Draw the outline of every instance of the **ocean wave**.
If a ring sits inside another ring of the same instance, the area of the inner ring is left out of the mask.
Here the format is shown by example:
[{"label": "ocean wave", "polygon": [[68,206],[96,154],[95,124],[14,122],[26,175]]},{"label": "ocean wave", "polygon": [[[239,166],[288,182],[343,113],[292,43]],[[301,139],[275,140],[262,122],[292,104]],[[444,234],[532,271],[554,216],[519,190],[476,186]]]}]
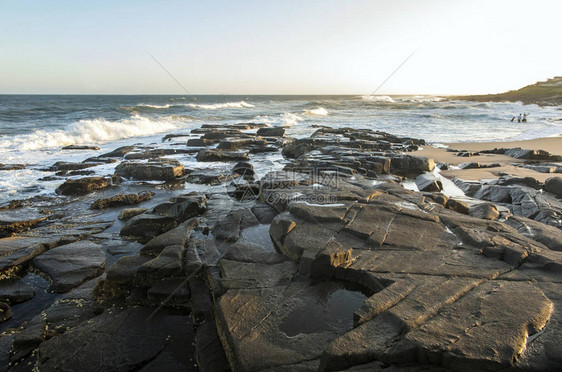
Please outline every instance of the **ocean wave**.
[{"label": "ocean wave", "polygon": [[303,118],[295,114],[289,113],[285,113],[281,115],[281,124],[284,126],[290,126],[295,125],[299,122],[303,120]]},{"label": "ocean wave", "polygon": [[244,101],[239,101],[237,102],[231,102],[211,104],[193,104],[195,103],[186,104],[185,106],[210,110],[213,110],[225,108],[251,108],[255,107],[255,106],[251,104]]},{"label": "ocean wave", "polygon": [[325,116],[329,115],[328,111],[323,107],[320,106],[320,107],[313,109],[306,110],[302,113],[305,115],[312,116]]},{"label": "ocean wave", "polygon": [[109,121],[103,118],[87,120],[81,120],[71,124],[63,130],[47,131],[41,130],[37,130],[32,133],[8,138],[0,141],[0,149],[34,150],[52,148],[74,144],[78,145],[93,144],[98,144],[116,140],[134,137],[141,137],[174,130],[184,127],[186,123],[191,122],[191,120],[178,120],[172,117],[166,117],[157,119],[145,117],[138,115],[134,115],[129,118],[116,121]]},{"label": "ocean wave", "polygon": [[259,122],[271,125],[292,126],[297,124],[299,122],[305,120],[301,116],[291,113],[284,113],[275,116],[267,115],[259,115],[252,118],[252,122],[253,121]]},{"label": "ocean wave", "polygon": [[369,96],[361,96],[359,97],[365,101],[372,102],[378,102],[393,103],[395,102],[393,98],[389,96],[380,95],[382,96],[380,96],[376,95],[373,95]]},{"label": "ocean wave", "polygon": [[244,101],[239,101],[237,102],[230,102],[211,104],[187,103],[180,103],[164,104],[160,105],[154,104],[141,103],[135,106],[123,107],[124,109],[133,110],[146,108],[151,109],[167,109],[175,107],[188,107],[201,109],[208,110],[214,110],[228,108],[251,108],[256,107],[251,104]]},{"label": "ocean wave", "polygon": [[444,98],[435,96],[430,96],[416,95],[418,96],[408,97],[403,100],[406,102],[424,103],[439,102],[444,100]]}]

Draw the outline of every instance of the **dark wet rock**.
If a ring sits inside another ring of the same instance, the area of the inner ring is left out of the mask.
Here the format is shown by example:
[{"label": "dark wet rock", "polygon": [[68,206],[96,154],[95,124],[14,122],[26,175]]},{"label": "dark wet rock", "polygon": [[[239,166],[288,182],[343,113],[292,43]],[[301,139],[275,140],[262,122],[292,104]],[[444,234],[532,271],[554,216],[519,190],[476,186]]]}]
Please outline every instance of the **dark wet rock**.
[{"label": "dark wet rock", "polygon": [[185,252],[185,247],[182,245],[169,245],[162,249],[162,251],[154,258],[141,265],[137,272],[139,279],[143,282],[150,281],[150,283],[157,280],[174,277],[181,277],[183,274],[183,259]]},{"label": "dark wet rock", "polygon": [[0,238],[8,237],[15,233],[25,231],[37,225],[48,218],[48,217],[35,212],[36,211],[16,210],[11,210],[0,213]]},{"label": "dark wet rock", "polygon": [[87,320],[93,318],[96,314],[96,305],[94,302],[93,291],[95,287],[99,282],[99,278],[95,278],[84,283],[74,290],[63,295],[58,299],[48,308],[43,312],[43,316],[46,322],[47,328],[50,336],[57,334],[61,334]]},{"label": "dark wet rock", "polygon": [[163,159],[156,162],[139,163],[125,162],[118,165],[115,169],[116,174],[122,177],[131,178],[138,180],[156,180],[169,181],[174,179],[183,175],[184,171],[183,165],[176,160],[170,159]]},{"label": "dark wet rock", "polygon": [[543,244],[552,250],[558,251],[562,251],[562,231],[556,227],[547,225],[524,217],[511,215],[506,221],[507,224],[513,227],[522,235],[527,236]]},{"label": "dark wet rock", "polygon": [[99,150],[101,149],[97,146],[81,145],[70,145],[62,147],[63,150]]},{"label": "dark wet rock", "polygon": [[250,209],[254,214],[258,220],[260,224],[270,224],[274,218],[279,212],[270,205],[266,203],[257,203]]},{"label": "dark wet rock", "polygon": [[395,155],[391,157],[391,172],[399,174],[411,174],[409,173],[417,174],[425,172],[431,172],[435,168],[435,164],[433,160],[425,157],[421,157],[410,155]]},{"label": "dark wet rock", "polygon": [[[164,308],[154,313],[152,308],[136,307],[123,310],[109,309],[99,316],[41,344],[39,350],[39,362],[38,367],[42,370],[110,370],[117,366],[129,370],[136,369],[142,366],[144,370],[153,370],[157,367],[171,370],[197,371],[195,364],[193,343],[194,338],[192,325],[188,316],[174,313]],[[69,358],[68,350],[72,350],[81,357]]]},{"label": "dark wet rock", "polygon": [[475,162],[466,162],[458,165],[459,168],[464,170],[471,169],[475,169],[490,168],[499,167],[502,165],[498,163],[488,164],[482,164]]},{"label": "dark wet rock", "polygon": [[559,198],[562,198],[562,177],[551,177],[546,180],[544,186],[544,190],[555,195]]},{"label": "dark wet rock", "polygon": [[183,278],[165,278],[158,281],[149,288],[147,292],[147,297],[149,301],[162,304],[169,307],[188,307],[190,304],[190,291],[188,282]]},{"label": "dark wet rock", "polygon": [[479,204],[469,208],[469,214],[474,217],[479,218],[490,220],[496,220],[500,217],[500,213],[496,207],[496,206],[492,204],[485,203],[483,204]]},{"label": "dark wet rock", "polygon": [[166,246],[185,246],[189,237],[190,232],[198,225],[197,219],[193,218],[181,224],[177,227],[162,234],[155,237],[146,243],[140,251],[140,254],[148,256],[157,256]]},{"label": "dark wet rock", "polygon": [[543,186],[539,181],[532,177],[513,177],[505,176],[498,179],[498,184],[507,186],[512,185],[521,185],[533,188],[533,189],[540,190]]},{"label": "dark wet rock", "polygon": [[252,176],[255,174],[253,165],[247,162],[239,162],[234,166],[233,171],[233,172],[238,174],[242,176]]},{"label": "dark wet rock", "polygon": [[472,197],[482,188],[482,184],[480,182],[476,181],[467,181],[456,177],[453,179],[453,183],[462,190],[465,195]]},{"label": "dark wet rock", "polygon": [[512,186],[488,185],[481,185],[477,192],[475,192],[472,196],[478,199],[491,201],[497,203],[512,203],[512,196],[511,194],[512,190]]},{"label": "dark wet rock", "polygon": [[252,200],[258,198],[260,190],[259,184],[237,184],[233,194],[234,197],[239,200]]},{"label": "dark wet rock", "polygon": [[120,231],[120,235],[132,239],[142,242],[146,242],[152,238],[161,234],[177,226],[176,218],[172,216],[166,216],[150,213],[143,213],[129,219]]},{"label": "dark wet rock", "polygon": [[235,241],[239,238],[241,229],[259,224],[259,223],[254,214],[248,209],[238,209],[229,212],[225,218],[217,223],[213,229],[213,233],[216,239],[220,240]]},{"label": "dark wet rock", "polygon": [[4,280],[0,281],[0,301],[12,304],[20,303],[29,300],[35,296],[35,291],[31,285],[27,284],[22,281],[17,279],[15,280]]},{"label": "dark wet rock", "polygon": [[97,157],[92,157],[84,160],[83,163],[87,163],[104,164],[109,164],[119,162],[119,159],[117,158]]},{"label": "dark wet rock", "polygon": [[197,154],[196,159],[201,162],[223,162],[236,161],[247,160],[249,159],[247,153],[243,152],[226,152],[221,150],[213,149],[203,149]]},{"label": "dark wet rock", "polygon": [[75,171],[60,171],[55,173],[55,175],[60,176],[87,176],[94,175],[96,172],[92,170],[77,170]]},{"label": "dark wet rock", "polygon": [[430,173],[425,173],[416,177],[415,181],[417,186],[420,191],[437,192],[442,190],[443,186],[441,181],[434,175]]},{"label": "dark wet rock", "polygon": [[133,146],[122,146],[110,152],[100,155],[98,156],[101,158],[121,158],[125,155],[132,151],[137,147]]},{"label": "dark wet rock", "polygon": [[245,137],[246,135],[239,130],[237,129],[228,129],[218,130],[214,129],[216,130],[211,130],[206,132],[201,138],[205,140],[222,140],[229,137]]},{"label": "dark wet rock", "polygon": [[128,220],[133,217],[141,214],[147,211],[149,209],[143,208],[126,208],[128,209],[124,209],[118,214],[118,219],[124,221]]},{"label": "dark wet rock", "polygon": [[213,145],[219,142],[221,140],[204,139],[196,138],[192,138],[187,141],[186,146],[193,147],[204,147]]},{"label": "dark wet rock", "polygon": [[169,155],[184,154],[190,154],[198,151],[197,150],[189,149],[174,149],[166,148],[164,149],[151,149],[145,150],[141,152],[135,152],[127,154],[124,158],[127,160],[141,160],[150,159],[154,160],[154,159]]},{"label": "dark wet rock", "polygon": [[12,363],[16,362],[28,355],[40,345],[45,340],[46,334],[46,322],[40,315],[33,318],[22,331],[17,334],[13,343],[10,359]]},{"label": "dark wet rock", "polygon": [[189,194],[174,198],[169,201],[158,205],[148,212],[130,218],[120,232],[122,236],[130,237],[145,242],[174,228],[183,222],[202,213],[206,210],[206,197],[196,194]]},{"label": "dark wet rock", "polygon": [[16,209],[20,208],[24,206],[24,201],[22,200],[12,200],[5,203],[0,204],[0,211]]},{"label": "dark wet rock", "polygon": [[258,129],[257,134],[258,136],[271,137],[281,137],[285,134],[285,129],[281,127],[271,127],[267,128],[262,128]]},{"label": "dark wet rock", "polygon": [[296,159],[317,147],[314,143],[302,143],[300,140],[288,145],[283,148],[282,153],[285,158]]},{"label": "dark wet rock", "polygon": [[185,137],[190,136],[187,134],[167,134],[162,138],[162,142],[170,141],[171,139],[181,137]]},{"label": "dark wet rock", "polygon": [[136,288],[133,284],[138,271],[143,264],[151,260],[151,257],[140,255],[123,256],[113,264],[107,271],[106,279],[100,283],[95,289],[94,294],[97,300],[103,303],[104,301],[117,298],[129,297]]},{"label": "dark wet rock", "polygon": [[216,326],[214,321],[205,320],[197,327],[196,336],[196,354],[197,364],[200,371],[226,372],[230,371],[230,367],[217,332]]},{"label": "dark wet rock", "polygon": [[70,179],[58,187],[56,190],[57,193],[63,195],[83,195],[93,191],[106,188],[110,186],[110,179],[102,177],[87,177],[79,179]]},{"label": "dark wet rock", "polygon": [[225,172],[219,170],[211,169],[202,169],[200,170],[196,170],[190,173],[186,180],[187,182],[192,183],[198,184],[219,185],[223,183],[227,182],[235,178],[239,177],[239,175],[235,173]]},{"label": "dark wet rock", "polygon": [[562,156],[550,154],[549,152],[542,150],[533,150],[517,148],[510,149],[505,149],[504,154],[518,159],[533,160],[556,161],[562,161]]},{"label": "dark wet rock", "polygon": [[228,248],[223,257],[224,258],[232,261],[261,263],[270,264],[276,264],[287,260],[286,257],[275,252],[266,251],[262,246],[256,244],[244,242],[237,242]]},{"label": "dark wet rock", "polygon": [[205,282],[200,276],[196,276],[189,279],[189,286],[192,296],[192,317],[193,321],[199,323],[206,320],[209,321],[214,320],[214,306],[210,291]]},{"label": "dark wet rock", "polygon": [[[50,170],[57,171],[61,171],[65,172],[70,171],[80,170],[96,166],[101,164],[103,163],[75,163],[67,162],[59,161],[61,162],[57,162],[51,166]],[[64,174],[66,173],[61,173]]]},{"label": "dark wet rock", "polygon": [[8,320],[12,317],[12,314],[11,309],[8,303],[0,301],[0,323],[4,322]]},{"label": "dark wet rock", "polygon": [[21,170],[26,168],[25,164],[0,164],[0,171]]},{"label": "dark wet rock", "polygon": [[49,276],[52,280],[51,289],[57,292],[66,292],[78,286],[82,283],[101,274],[106,261],[106,258],[101,245],[88,241],[81,241],[57,247],[50,250],[33,259],[33,264],[36,268]]},{"label": "dark wet rock", "polygon": [[35,257],[46,251],[50,246],[54,246],[56,243],[56,238],[54,242],[50,243],[44,240],[35,238],[7,238],[0,240],[0,250],[1,254],[0,259],[0,272],[3,277],[9,277],[23,265],[27,263]]},{"label": "dark wet rock", "polygon": [[452,199],[452,198],[447,201],[446,206],[447,208],[459,213],[465,214],[469,214],[469,207],[467,203],[463,201],[456,199]]},{"label": "dark wet rock", "polygon": [[151,199],[154,193],[149,191],[145,191],[137,194],[125,194],[121,193],[112,197],[103,199],[98,199],[92,203],[91,208],[94,209],[101,209],[115,207],[119,206],[132,205],[140,203]]},{"label": "dark wet rock", "polygon": [[559,167],[556,165],[533,164],[526,164],[522,167],[541,173],[557,173],[557,171]]},{"label": "dark wet rock", "polygon": [[446,163],[441,162],[441,163],[436,164],[436,167],[441,170],[444,171],[449,169],[449,165]]},{"label": "dark wet rock", "polygon": [[436,193],[424,193],[423,195],[428,198],[432,200],[436,203],[445,207],[447,202],[449,198],[445,195],[444,194],[435,192]]},{"label": "dark wet rock", "polygon": [[256,143],[263,146],[267,143],[264,141],[257,141],[253,139],[224,139],[218,144],[217,149],[226,150],[236,150],[248,148],[251,144]]},{"label": "dark wet rock", "polygon": [[481,153],[477,152],[461,151],[457,153],[456,156],[463,157],[469,157],[481,155],[479,154]]}]

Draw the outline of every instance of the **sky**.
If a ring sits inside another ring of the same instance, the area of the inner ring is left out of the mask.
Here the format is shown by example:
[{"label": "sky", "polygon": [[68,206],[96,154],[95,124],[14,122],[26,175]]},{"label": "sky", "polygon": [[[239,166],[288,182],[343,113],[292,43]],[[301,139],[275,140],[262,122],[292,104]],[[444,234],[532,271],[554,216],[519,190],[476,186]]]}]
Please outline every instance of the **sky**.
[{"label": "sky", "polygon": [[0,93],[107,94],[185,94],[182,90],[148,54],[152,54],[191,94],[370,94],[413,53],[411,57],[381,88],[376,94],[479,94],[503,92],[562,74],[562,51],[560,47],[562,2],[558,0],[547,1],[497,0],[409,0],[191,1],[155,1],[133,0],[90,1],[0,0]]}]

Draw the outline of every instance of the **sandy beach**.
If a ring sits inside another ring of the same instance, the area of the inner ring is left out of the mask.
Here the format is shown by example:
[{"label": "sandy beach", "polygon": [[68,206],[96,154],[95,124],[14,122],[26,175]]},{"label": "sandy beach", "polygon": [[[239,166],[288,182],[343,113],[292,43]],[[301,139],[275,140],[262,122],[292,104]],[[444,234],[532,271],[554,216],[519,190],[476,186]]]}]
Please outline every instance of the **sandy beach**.
[{"label": "sandy beach", "polygon": [[[466,162],[476,162],[482,164],[489,164],[498,163],[502,165],[501,167],[462,170],[448,170],[440,172],[444,176],[450,178],[458,177],[469,180],[475,180],[497,178],[503,173],[507,173],[514,176],[523,177],[533,177],[542,182],[554,175],[550,173],[541,173],[530,169],[519,167],[513,164],[523,163],[523,160],[500,154],[484,154],[468,157],[458,157],[455,152],[448,151],[442,148],[438,148],[428,145],[415,152],[416,155],[432,158],[437,163],[443,162],[452,165],[457,165]],[[562,155],[562,137],[547,137],[538,139],[506,142],[494,142],[450,143],[445,144],[449,149],[463,150],[475,152],[497,148],[515,148],[519,147],[523,149],[544,150],[556,155]]]}]

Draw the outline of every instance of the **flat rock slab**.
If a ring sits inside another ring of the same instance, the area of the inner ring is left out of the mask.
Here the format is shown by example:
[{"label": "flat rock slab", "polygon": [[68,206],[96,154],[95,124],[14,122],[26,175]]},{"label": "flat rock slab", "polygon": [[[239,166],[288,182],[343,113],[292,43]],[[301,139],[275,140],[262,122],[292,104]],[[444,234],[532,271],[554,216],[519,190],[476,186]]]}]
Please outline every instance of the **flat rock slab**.
[{"label": "flat rock slab", "polygon": [[246,152],[226,152],[221,150],[213,149],[203,149],[197,154],[196,159],[201,162],[218,162],[241,161],[248,160],[249,158]]},{"label": "flat rock slab", "polygon": [[[539,285],[561,285],[561,254],[530,238],[535,236],[556,249],[558,240],[544,238],[547,229],[538,227],[538,222],[517,217],[513,219],[513,227],[501,222],[469,216],[443,208],[419,198],[419,194],[400,191],[398,186],[380,187],[387,192],[353,203],[343,202],[345,208],[336,205],[332,208],[304,203],[291,203],[287,212],[277,215],[271,224],[270,234],[278,250],[299,264],[299,273],[325,279],[340,279],[375,291],[354,314],[355,328],[333,340],[323,353],[319,370],[341,370],[380,360],[392,366],[413,365],[418,366],[427,365],[454,370],[495,370],[525,364],[525,349],[530,342],[538,342],[536,349],[547,345],[535,338],[553,317],[553,301],[543,293]],[[245,285],[248,291],[255,283],[242,281],[242,264],[221,267],[223,274],[231,274],[232,284],[228,293]],[[541,366],[546,357],[533,356]],[[245,278],[260,279],[254,274],[245,274]],[[261,286],[274,284],[264,279]],[[291,353],[284,350],[286,358],[290,359]],[[266,278],[274,278],[273,273],[267,273]]]},{"label": "flat rock slab", "polygon": [[22,210],[10,210],[6,211],[0,212],[0,238],[11,236],[14,233],[26,230],[35,226],[46,219],[47,219],[47,216],[38,213],[34,211]]},{"label": "flat rock slab", "polygon": [[228,343],[231,351],[229,355],[231,367],[235,370],[253,371],[266,370],[318,370],[320,356],[331,341],[351,327],[353,308],[347,313],[335,313],[330,301],[333,295],[338,296],[340,288],[334,283],[325,283],[312,289],[308,283],[294,282],[287,286],[275,286],[266,288],[246,289],[232,289],[222,296],[217,305],[217,322],[221,323],[219,334],[222,338],[223,344]]},{"label": "flat rock slab", "polygon": [[106,208],[137,204],[151,199],[154,194],[155,193],[148,191],[135,194],[127,194],[121,193],[112,197],[103,199],[98,199],[92,203],[91,208],[94,209],[102,209]]},{"label": "flat rock slab", "polygon": [[122,177],[128,178],[132,178],[136,180],[154,180],[169,181],[183,175],[184,169],[183,165],[176,160],[169,159],[144,163],[124,162],[118,165],[115,169],[116,174]]},{"label": "flat rock slab", "polygon": [[45,273],[52,279],[51,290],[58,292],[66,292],[76,287],[87,280],[100,275],[106,262],[106,257],[101,245],[88,241],[80,241],[52,249],[33,259],[33,264],[36,268]]},{"label": "flat rock slab", "polygon": [[0,301],[5,302],[12,304],[23,302],[29,300],[35,296],[35,292],[32,286],[23,282],[22,280],[2,280],[0,283]]},{"label": "flat rock slab", "polygon": [[68,180],[57,188],[56,191],[58,194],[65,195],[83,195],[88,193],[92,191],[106,188],[110,186],[110,179],[102,177],[87,177],[79,179],[72,179]]},{"label": "flat rock slab", "polygon": [[195,363],[193,342],[194,338],[192,324],[188,315],[177,315],[165,309],[161,309],[150,316],[154,309],[138,307],[119,311],[112,309],[107,310],[101,315],[41,344],[39,351],[38,369],[48,371],[77,371],[99,371],[120,369],[127,370],[153,370],[168,370],[199,371]]}]

